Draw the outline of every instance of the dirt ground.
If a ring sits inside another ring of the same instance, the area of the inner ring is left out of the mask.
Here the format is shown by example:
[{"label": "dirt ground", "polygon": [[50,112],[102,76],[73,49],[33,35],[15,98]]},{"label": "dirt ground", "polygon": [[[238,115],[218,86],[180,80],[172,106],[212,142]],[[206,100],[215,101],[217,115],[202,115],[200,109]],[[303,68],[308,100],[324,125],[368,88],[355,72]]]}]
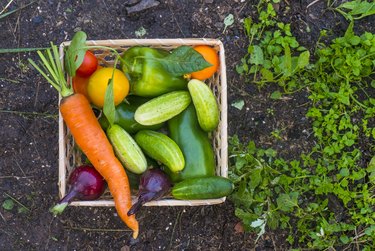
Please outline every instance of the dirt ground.
[{"label": "dirt ground", "polygon": [[[0,250],[192,250],[284,250],[285,240],[281,232],[267,234],[255,244],[256,235],[237,231],[235,227],[239,221],[234,215],[234,208],[229,200],[222,205],[194,207],[147,207],[139,213],[140,231],[139,241],[132,246],[128,241],[131,234],[116,215],[114,208],[100,208],[68,207],[60,217],[53,217],[48,210],[58,199],[57,177],[58,173],[58,93],[45,82],[27,62],[28,57],[37,58],[35,53],[0,54],[0,204],[11,197],[16,203],[11,211],[0,207]],[[130,15],[126,12],[126,1],[116,0],[51,0],[39,1],[7,17],[0,19],[0,48],[35,47],[47,47],[52,40],[56,45],[70,39],[76,30],[84,30],[90,39],[123,39],[136,37],[136,32],[142,27],[147,31],[143,38],[186,38],[195,37],[216,38],[222,40],[225,47],[228,79],[229,135],[238,134],[244,140],[252,139],[264,145],[274,144],[266,136],[276,128],[285,127],[285,137],[290,138],[287,145],[285,140],[272,147],[295,155],[306,146],[306,137],[302,130],[309,127],[304,117],[306,97],[303,93],[291,98],[294,103],[283,101],[271,101],[269,97],[270,90],[259,90],[246,82],[235,72],[235,67],[246,52],[247,42],[242,29],[241,18],[255,15],[257,0],[161,0],[158,6]],[[313,1],[290,0],[280,3],[279,11],[286,22],[291,22],[293,31],[307,48],[312,48],[322,28],[330,29],[339,34],[343,33],[347,25],[344,20],[325,10],[325,1],[318,2],[307,10],[306,6]],[[223,19],[229,14],[234,14],[235,22],[224,31]],[[240,111],[229,105],[237,99],[244,99],[246,107]],[[15,9],[31,1],[14,0],[8,10]],[[368,18],[358,26],[361,30],[371,26]],[[10,1],[0,0],[0,11]],[[266,109],[273,109],[275,116],[267,116]],[[310,32],[306,34],[306,27],[310,28]]]}]

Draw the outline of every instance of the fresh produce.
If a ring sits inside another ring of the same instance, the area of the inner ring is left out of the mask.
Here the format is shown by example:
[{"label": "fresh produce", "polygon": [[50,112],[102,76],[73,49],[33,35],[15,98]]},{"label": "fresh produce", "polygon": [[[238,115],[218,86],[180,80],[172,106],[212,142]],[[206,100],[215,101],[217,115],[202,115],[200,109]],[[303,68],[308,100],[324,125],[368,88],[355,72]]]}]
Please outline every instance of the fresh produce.
[{"label": "fresh produce", "polygon": [[[215,176],[215,165],[213,152],[207,133],[200,128],[194,106],[183,75],[201,70],[210,66],[203,56],[189,46],[180,46],[170,51],[141,47],[131,47],[121,57],[116,49],[99,46],[86,46],[86,34],[78,31],[65,52],[64,65],[69,76],[66,80],[56,45],[52,44],[45,54],[38,52],[42,66],[38,66],[32,59],[28,60],[61,95],[60,112],[76,145],[93,165],[90,170],[96,171],[102,182],[106,180],[119,216],[133,231],[133,238],[138,238],[139,227],[134,215],[145,202],[157,199],[169,193],[171,186],[170,178],[161,170],[156,168],[160,163],[164,165],[170,174],[178,176],[177,180],[193,177]],[[94,178],[84,174],[70,177],[72,186],[68,194],[51,210],[56,213],[62,212],[73,198],[85,199],[96,199],[103,192],[103,188],[89,181]],[[210,181],[199,181],[195,184],[190,184],[192,190],[186,190],[185,194],[198,198],[206,196],[213,197],[228,193],[222,181],[211,182],[217,185],[216,190],[210,187]],[[179,141],[189,157],[189,169],[186,173],[182,173],[185,167],[185,158],[178,144],[165,134],[154,131],[162,128],[164,122],[182,114],[190,104],[190,112],[188,117],[183,116],[170,126],[171,132]],[[212,98],[206,89],[191,84],[190,91],[193,95],[198,96],[197,109],[203,110],[202,114],[209,116],[219,116],[211,113],[209,106]],[[113,67],[100,67],[95,56],[86,50],[91,48],[111,50],[115,56]],[[138,200],[132,207],[131,190],[136,187],[139,182]],[[100,125],[92,109],[102,112]],[[125,101],[130,89],[128,76],[132,85],[132,95]],[[149,164],[145,154],[159,163]],[[199,185],[207,191],[194,194]],[[206,126],[210,131],[214,122],[210,121]],[[119,59],[123,72],[116,68]],[[106,129],[107,136],[100,126]],[[130,133],[136,133],[133,139]],[[149,165],[154,168],[147,170]],[[140,181],[138,174],[142,174]]]},{"label": "fresh produce", "polygon": [[86,51],[83,61],[79,67],[76,71],[76,75],[83,77],[87,77],[94,73],[96,70],[98,66],[98,61],[96,57],[92,52],[88,51]]},{"label": "fresh produce", "polygon": [[109,67],[104,67],[94,72],[90,77],[89,82],[87,88],[87,92],[90,100],[92,104],[93,104],[99,108],[103,108],[104,102],[105,92],[108,85],[109,80],[113,77],[114,100],[116,105],[120,104],[129,93],[129,82],[127,78],[122,71]]},{"label": "fresh produce", "polygon": [[191,73],[191,78],[194,79],[204,80],[209,78],[213,76],[215,72],[217,72],[219,65],[219,58],[217,53],[214,48],[211,47],[206,45],[199,45],[194,47],[194,51],[195,50],[201,54],[207,62],[211,64],[211,66],[202,70]]},{"label": "fresh produce", "polygon": [[209,132],[217,128],[219,121],[219,111],[217,103],[214,95],[210,88],[203,82],[199,80],[193,79],[188,82],[188,87],[193,103],[196,109],[199,124],[204,131]]},{"label": "fresh produce", "polygon": [[215,175],[215,164],[214,153],[211,142],[208,137],[207,133],[202,130],[199,125],[195,109],[193,104],[189,104],[191,105],[180,114],[168,121],[168,127],[171,139],[175,141],[182,151],[185,161],[185,167],[180,173],[172,173],[165,170],[174,182],[196,177],[213,176]]},{"label": "fresh produce", "polygon": [[115,151],[116,155],[124,166],[126,168],[132,172],[136,174],[140,174],[147,170],[147,161],[142,151],[135,141],[123,128],[115,124],[110,126],[107,130],[107,135]]},{"label": "fresh produce", "polygon": [[95,116],[88,101],[83,95],[78,94],[74,94],[63,99],[60,105],[60,111],[76,143],[82,150],[86,156],[108,183],[109,188],[114,199],[116,208],[119,215],[127,224],[134,231],[133,235],[136,239],[138,235],[138,223],[134,218],[130,218],[125,214],[131,208],[131,198],[129,182],[124,169],[120,162],[115,155],[112,147]]},{"label": "fresh produce", "polygon": [[[161,128],[164,124],[164,123],[148,126],[142,125],[137,122],[134,118],[134,114],[137,108],[141,105],[145,103],[151,99],[137,96],[127,96],[125,101],[121,102],[116,108],[115,115],[115,119],[114,123],[117,124],[126,130],[128,133],[133,134],[139,131],[144,129],[157,130]],[[108,121],[104,115],[99,120],[101,126],[105,129],[107,129],[109,125]]]},{"label": "fresh produce", "polygon": [[164,172],[159,169],[150,169],[142,174],[139,185],[138,198],[137,202],[134,204],[128,212],[128,215],[132,215],[136,213],[140,209],[142,205],[149,201],[158,199],[169,193],[171,187],[171,183],[168,177]]},{"label": "fresh produce", "polygon": [[180,171],[184,168],[185,164],[184,157],[178,145],[171,139],[166,135],[162,133],[149,130],[142,130],[135,135],[135,139],[138,144],[148,156],[162,163],[168,167],[170,171],[175,173]]},{"label": "fresh produce", "polygon": [[180,182],[174,185],[172,189],[172,194],[174,198],[179,199],[187,200],[204,199],[212,199],[224,197],[229,195],[233,190],[234,186],[231,180],[223,177],[217,176],[212,177],[192,178]]},{"label": "fresh produce", "polygon": [[191,98],[189,92],[185,91],[173,91],[155,98],[145,103],[139,107],[135,112],[134,117],[137,122],[143,125],[153,125],[161,123],[166,121],[175,116],[184,110],[191,102]]},{"label": "fresh produce", "polygon": [[69,177],[68,183],[70,186],[68,193],[60,200],[58,204],[54,206],[51,210],[55,215],[62,213],[71,201],[75,199],[84,200],[93,200],[99,198],[104,192],[106,187],[106,183],[101,175],[96,171],[92,165],[84,165],[76,168],[72,172]]},{"label": "fresh produce", "polygon": [[147,97],[154,97],[172,91],[186,89],[187,81],[181,76],[174,76],[169,73],[157,59],[163,58],[169,55],[169,52],[164,50],[145,47],[131,47],[122,55],[121,62],[121,70],[129,75],[131,84],[131,93],[135,95]]},{"label": "fresh produce", "polygon": [[89,99],[88,92],[87,93],[87,88],[89,81],[89,77],[82,77],[78,75],[75,75],[72,80],[74,93],[79,93],[83,95],[88,99]]},{"label": "fresh produce", "polygon": [[[133,231],[133,238],[137,238],[139,230],[138,223],[134,216],[129,217],[127,213],[132,205],[129,182],[124,169],[120,162],[116,157],[110,143],[96,118],[88,100],[81,94],[74,94],[71,85],[66,82],[58,51],[57,46],[51,43],[52,51],[48,49],[46,55],[39,51],[37,52],[43,63],[42,69],[33,60],[29,59],[29,61],[61,95],[62,99],[60,103],[60,112],[77,145],[107,182],[112,195],[114,199],[117,212],[121,218]],[[81,54],[85,52],[84,47],[86,36],[83,32],[77,32],[74,37],[69,49],[68,58],[65,60],[67,68],[67,72],[75,72],[78,66],[75,64],[76,58],[82,58]]]},{"label": "fresh produce", "polygon": [[[79,76],[81,75],[76,74],[73,78],[72,80],[74,93],[78,93],[83,94],[88,100],[89,98],[87,91],[87,87],[89,82],[89,76],[85,77]],[[99,69],[103,68],[102,66],[98,65],[96,69],[98,70]]]}]

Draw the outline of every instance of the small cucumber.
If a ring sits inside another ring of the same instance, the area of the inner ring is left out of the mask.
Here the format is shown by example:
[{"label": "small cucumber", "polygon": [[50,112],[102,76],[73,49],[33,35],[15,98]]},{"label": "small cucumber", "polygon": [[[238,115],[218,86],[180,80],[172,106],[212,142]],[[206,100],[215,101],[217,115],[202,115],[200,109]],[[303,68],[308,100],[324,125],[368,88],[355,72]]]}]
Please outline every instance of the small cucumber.
[{"label": "small cucumber", "polygon": [[[126,130],[131,135],[135,133],[140,130],[159,130],[163,125],[163,123],[149,126],[142,125],[135,121],[134,114],[137,108],[141,105],[145,103],[151,99],[142,97],[135,96],[127,96],[123,102],[116,106],[115,110],[115,119],[114,123],[120,126]],[[109,127],[109,122],[105,116],[100,116],[99,122],[105,130]]]},{"label": "small cucumber", "polygon": [[136,174],[140,174],[147,170],[147,161],[142,151],[135,141],[123,128],[118,125],[114,124],[107,129],[107,135],[113,147],[117,157],[124,166],[126,168],[130,171]]},{"label": "small cucumber", "polygon": [[233,183],[228,179],[223,177],[217,176],[208,177],[194,178],[184,180],[174,185],[172,189],[172,194],[174,198],[179,199],[185,200],[206,199],[212,199],[224,197],[229,195],[233,191],[234,187]]},{"label": "small cucumber", "polygon": [[185,91],[173,91],[154,98],[140,106],[139,106],[135,112],[134,118],[139,124],[146,125],[153,125],[161,123],[166,121],[182,112],[191,102],[191,98],[189,92]]},{"label": "small cucumber", "polygon": [[188,87],[193,103],[196,109],[199,124],[204,131],[209,132],[213,130],[218,126],[219,120],[219,111],[217,103],[214,95],[210,88],[202,81],[195,79],[191,79],[188,84]]},{"label": "small cucumber", "polygon": [[171,139],[167,135],[157,132],[150,130],[142,130],[135,135],[135,139],[138,144],[144,151],[148,156],[162,163],[168,167],[171,171],[176,173],[180,171],[184,168],[185,164],[184,157],[178,145]]}]

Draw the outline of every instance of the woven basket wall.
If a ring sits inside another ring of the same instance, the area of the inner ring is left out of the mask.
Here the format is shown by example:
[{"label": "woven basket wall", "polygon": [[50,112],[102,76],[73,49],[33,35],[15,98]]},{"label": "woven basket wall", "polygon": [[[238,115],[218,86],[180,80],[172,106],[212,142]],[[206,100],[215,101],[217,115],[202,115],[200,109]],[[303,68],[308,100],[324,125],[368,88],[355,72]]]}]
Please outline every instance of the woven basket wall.
[{"label": "woven basket wall", "polygon": [[[219,53],[220,63],[219,71],[211,78],[205,81],[213,91],[219,105],[220,113],[220,120],[218,128],[210,134],[215,154],[216,168],[216,174],[224,177],[228,177],[227,128],[227,90],[226,69],[224,48],[221,41],[213,39],[126,39],[122,40],[104,40],[88,41],[87,45],[107,46],[115,49],[120,53],[124,52],[128,47],[139,45],[170,50],[181,45],[185,45],[192,46],[205,44],[213,47]],[[60,114],[59,115],[59,178],[58,182],[60,199],[67,193],[67,178],[74,167],[83,164],[82,154],[76,146]],[[209,205],[222,203],[225,201],[225,197],[219,199],[201,200],[176,200],[171,197],[167,197],[156,201],[152,201],[145,204],[147,206],[188,206]],[[70,205],[79,206],[114,206],[114,202],[108,190],[99,200],[91,201],[74,201]],[[113,57],[110,50],[97,49],[90,50],[96,55],[101,65],[105,66],[109,66],[113,65]],[[70,42],[65,42],[60,45],[60,55],[62,60],[64,56],[64,47],[68,46]]]}]

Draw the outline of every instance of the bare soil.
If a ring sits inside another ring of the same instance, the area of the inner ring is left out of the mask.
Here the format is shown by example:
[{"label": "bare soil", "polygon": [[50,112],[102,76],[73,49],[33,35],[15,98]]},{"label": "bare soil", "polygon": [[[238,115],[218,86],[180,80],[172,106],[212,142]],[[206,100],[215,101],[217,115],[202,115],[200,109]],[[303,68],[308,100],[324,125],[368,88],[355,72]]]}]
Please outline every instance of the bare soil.
[{"label": "bare soil", "polygon": [[[58,172],[58,94],[27,62],[28,57],[36,59],[36,53],[24,53],[0,54],[0,204],[11,197],[16,201],[13,209],[7,210],[0,206],[0,250],[254,250],[288,250],[283,233],[271,232],[255,243],[256,235],[242,232],[238,225],[239,220],[235,217],[232,203],[228,201],[221,205],[194,207],[147,207],[137,215],[140,223],[140,235],[138,243],[129,243],[130,232],[117,216],[114,208],[68,207],[60,217],[54,217],[48,210],[58,200],[57,176]],[[256,14],[256,0],[161,0],[158,6],[130,15],[126,11],[126,1],[114,0],[109,1],[95,0],[40,0],[27,7],[0,20],[0,48],[35,47],[48,47],[50,40],[57,44],[70,39],[76,30],[84,30],[90,39],[123,39],[136,37],[135,32],[142,27],[148,31],[143,38],[188,38],[193,37],[216,38],[222,40],[225,47],[228,79],[229,135],[238,134],[243,141],[254,140],[260,145],[273,147],[291,158],[308,147],[309,122],[304,117],[307,99],[305,93],[299,93],[286,99],[275,101],[270,99],[271,87],[259,90],[237,74],[235,68],[247,49],[247,42],[240,20]],[[307,10],[308,0],[291,0],[280,3],[278,10],[283,21],[292,23],[292,30],[305,47],[313,50],[322,28],[330,30],[336,35],[342,35],[347,27],[345,20],[326,9],[325,1],[319,1]],[[229,14],[234,14],[235,23],[224,31],[223,19]],[[239,98],[245,100],[245,106],[241,111],[230,105]],[[25,0],[14,0],[8,10],[16,9],[29,2]],[[363,30],[370,29],[372,20],[366,19],[357,26]],[[277,141],[269,134],[280,127],[282,140]],[[0,12],[9,1],[1,0]]]}]

